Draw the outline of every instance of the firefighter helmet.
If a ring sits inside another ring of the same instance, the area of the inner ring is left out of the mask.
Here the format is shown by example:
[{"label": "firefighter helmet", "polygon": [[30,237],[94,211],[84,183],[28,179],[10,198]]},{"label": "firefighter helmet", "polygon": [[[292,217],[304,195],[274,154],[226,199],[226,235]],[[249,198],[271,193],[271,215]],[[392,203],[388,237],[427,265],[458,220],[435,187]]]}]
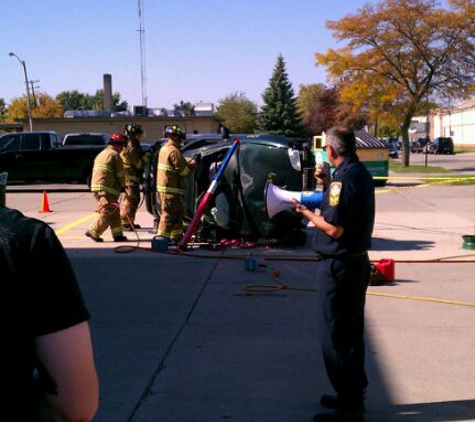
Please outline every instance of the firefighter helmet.
[{"label": "firefighter helmet", "polygon": [[178,138],[182,140],[186,139],[186,134],[185,130],[181,127],[177,125],[170,125],[172,126],[167,126],[165,129],[165,136],[168,137],[171,135],[173,136],[174,135],[178,137]]},{"label": "firefighter helmet", "polygon": [[143,129],[141,125],[139,124],[134,123],[130,123],[125,125],[124,132],[126,135],[130,137],[134,135],[143,135]]},{"label": "firefighter helmet", "polygon": [[125,145],[127,141],[127,137],[124,135],[120,133],[115,133],[111,135],[110,138],[109,144],[112,144]]}]

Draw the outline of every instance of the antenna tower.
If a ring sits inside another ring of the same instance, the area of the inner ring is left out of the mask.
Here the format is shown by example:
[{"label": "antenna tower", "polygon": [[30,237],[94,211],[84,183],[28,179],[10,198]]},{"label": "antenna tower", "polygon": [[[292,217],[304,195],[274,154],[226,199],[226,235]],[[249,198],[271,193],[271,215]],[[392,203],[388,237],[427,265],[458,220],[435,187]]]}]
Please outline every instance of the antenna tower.
[{"label": "antenna tower", "polygon": [[139,25],[140,44],[141,62],[141,78],[142,100],[142,105],[147,107],[147,100],[146,77],[146,72],[145,49],[145,36],[144,19],[143,0],[138,0]]}]

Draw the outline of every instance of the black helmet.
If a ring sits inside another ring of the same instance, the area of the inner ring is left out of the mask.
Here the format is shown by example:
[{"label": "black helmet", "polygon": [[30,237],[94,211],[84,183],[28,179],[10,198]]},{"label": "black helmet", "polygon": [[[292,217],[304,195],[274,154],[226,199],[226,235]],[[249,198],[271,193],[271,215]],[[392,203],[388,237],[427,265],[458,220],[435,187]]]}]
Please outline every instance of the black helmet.
[{"label": "black helmet", "polygon": [[143,129],[141,125],[139,124],[134,123],[130,123],[125,125],[124,132],[126,135],[130,137],[137,134],[138,135],[142,135],[143,133]]},{"label": "black helmet", "polygon": [[111,135],[110,138],[109,144],[113,144],[124,145],[127,143],[127,137],[124,135],[120,133],[115,133]]},{"label": "black helmet", "polygon": [[183,140],[186,139],[186,134],[185,130],[181,127],[177,125],[170,125],[172,126],[167,126],[165,129],[165,136],[167,137],[171,135],[176,135],[178,138]]}]

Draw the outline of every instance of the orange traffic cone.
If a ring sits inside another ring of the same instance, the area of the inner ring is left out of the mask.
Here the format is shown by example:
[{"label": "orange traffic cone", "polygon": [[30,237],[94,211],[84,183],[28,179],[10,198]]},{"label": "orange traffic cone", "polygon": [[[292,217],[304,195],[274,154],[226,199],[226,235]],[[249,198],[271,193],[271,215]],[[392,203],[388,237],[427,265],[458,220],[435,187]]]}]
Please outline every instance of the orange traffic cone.
[{"label": "orange traffic cone", "polygon": [[46,191],[43,191],[41,208],[40,212],[51,212],[52,210],[50,209],[48,200],[47,193]]}]

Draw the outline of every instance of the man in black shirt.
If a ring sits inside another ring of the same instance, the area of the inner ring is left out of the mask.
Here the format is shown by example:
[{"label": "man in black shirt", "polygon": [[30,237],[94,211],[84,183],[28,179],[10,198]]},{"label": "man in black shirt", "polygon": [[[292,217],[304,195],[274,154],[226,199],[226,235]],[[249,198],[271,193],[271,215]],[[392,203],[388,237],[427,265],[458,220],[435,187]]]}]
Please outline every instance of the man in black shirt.
[{"label": "man in black shirt", "polygon": [[94,362],[88,322],[89,314],[85,306],[75,275],[65,252],[53,230],[44,222],[24,216],[19,212],[0,205],[0,277],[2,289],[1,301],[2,317],[1,329],[4,340],[1,353],[3,366],[2,375],[3,390],[0,408],[0,419],[7,421],[49,422],[62,421],[90,421],[96,412],[98,404],[98,382]]},{"label": "man in black shirt", "polygon": [[319,286],[319,306],[321,310],[322,334],[321,342],[326,372],[337,395],[323,395],[320,402],[324,407],[335,409],[330,413],[319,413],[314,418],[315,422],[334,421],[339,422],[364,421],[364,396],[368,382],[364,367],[364,311],[366,292],[370,276],[370,263],[367,252],[370,247],[375,215],[375,197],[372,177],[356,155],[356,140],[354,132],[346,128],[334,127],[328,131],[324,148],[335,170],[331,179],[328,166],[316,169],[315,176],[323,182],[324,192],[320,216],[316,214],[297,202],[295,210],[301,213],[315,225],[316,231],[314,242],[315,251],[323,258],[317,264],[316,276]]}]

